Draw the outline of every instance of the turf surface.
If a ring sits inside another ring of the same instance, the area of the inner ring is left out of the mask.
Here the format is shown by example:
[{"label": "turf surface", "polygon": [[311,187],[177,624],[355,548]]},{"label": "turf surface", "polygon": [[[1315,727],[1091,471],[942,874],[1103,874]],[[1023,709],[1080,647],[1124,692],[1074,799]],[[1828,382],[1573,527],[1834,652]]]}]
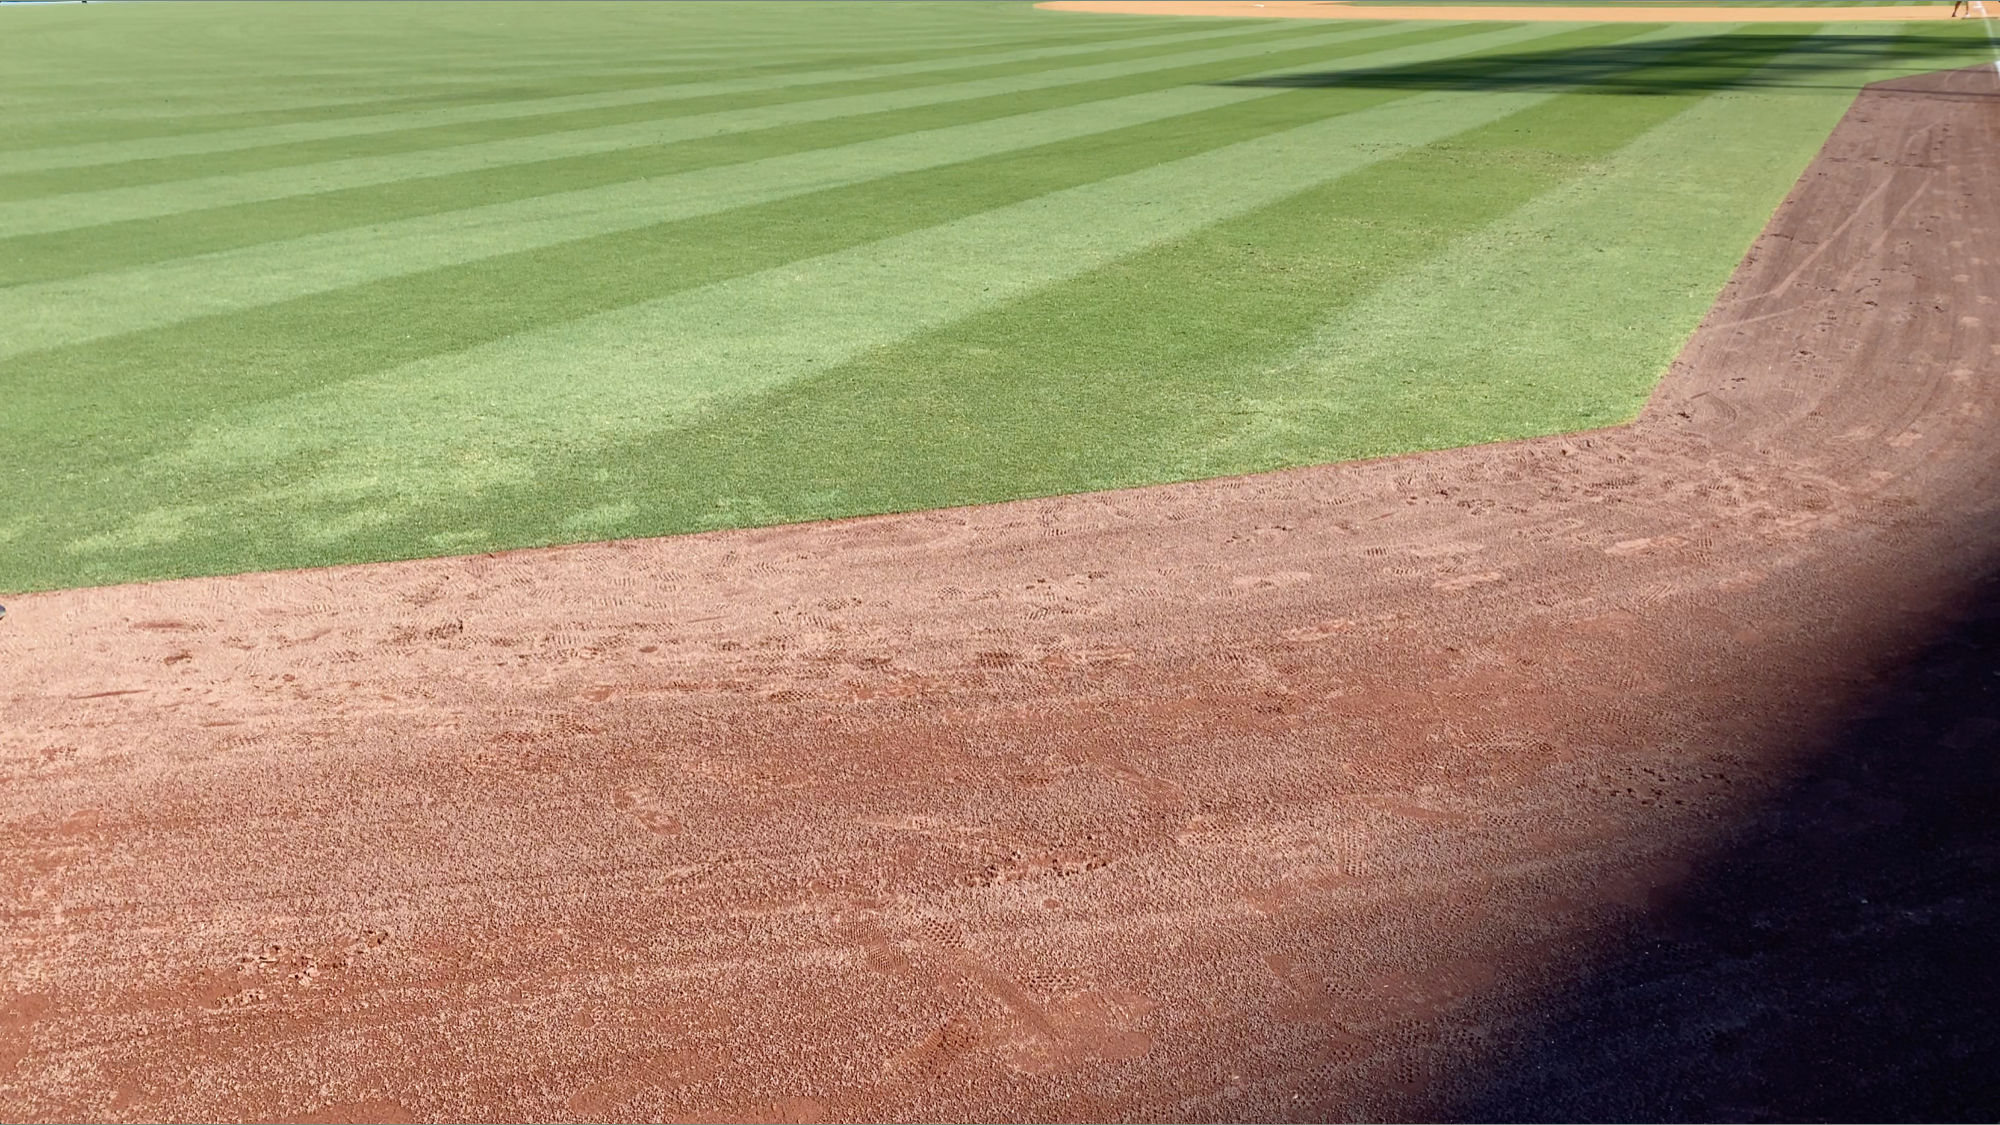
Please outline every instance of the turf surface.
[{"label": "turf surface", "polygon": [[392,558],[937,506],[1255,470],[1598,426],[1628,419],[1862,81],[1989,59],[1978,25],[1726,25],[1238,22],[1046,13],[1021,5],[0,6],[0,591]]}]

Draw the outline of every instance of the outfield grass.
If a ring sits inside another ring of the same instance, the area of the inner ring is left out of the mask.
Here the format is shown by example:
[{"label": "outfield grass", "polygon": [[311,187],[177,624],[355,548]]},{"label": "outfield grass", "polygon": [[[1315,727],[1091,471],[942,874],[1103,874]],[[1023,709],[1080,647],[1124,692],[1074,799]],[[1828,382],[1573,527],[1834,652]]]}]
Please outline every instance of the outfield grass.
[{"label": "outfield grass", "polygon": [[1696,25],[1189,21],[953,5],[0,6],[0,591],[382,559],[939,506],[1241,472],[1601,426],[1629,419],[1862,81],[1990,59],[1984,29],[1970,25]]}]

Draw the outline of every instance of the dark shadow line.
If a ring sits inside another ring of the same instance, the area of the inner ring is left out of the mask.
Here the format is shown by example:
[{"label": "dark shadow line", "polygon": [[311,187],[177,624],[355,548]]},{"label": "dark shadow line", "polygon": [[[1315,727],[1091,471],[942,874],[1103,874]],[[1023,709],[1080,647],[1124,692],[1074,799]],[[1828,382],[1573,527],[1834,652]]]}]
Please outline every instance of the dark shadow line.
[{"label": "dark shadow line", "polygon": [[[1711,38],[1488,54],[1383,67],[1344,69],[1247,77],[1215,83],[1219,86],[1284,89],[1373,89],[1462,91],[1579,92],[1619,95],[1658,95],[1742,89],[1800,89],[1859,90],[1857,82],[1813,81],[1816,77],[1882,65],[1886,57],[1916,70],[1964,56],[1968,45],[1963,39],[1930,35],[1865,35],[1825,38],[1802,32],[1792,35],[1720,33]],[[1958,92],[1958,99],[2000,100],[2000,93]]]},{"label": "dark shadow line", "polygon": [[1618,946],[1573,986],[1543,1000],[1534,1018],[1509,1033],[1469,1094],[1445,1112],[1452,1119],[1484,1121],[1657,1120],[2000,1121],[2000,573],[1981,581],[1952,623],[1833,730],[1811,761],[1673,901],[1634,924]]}]

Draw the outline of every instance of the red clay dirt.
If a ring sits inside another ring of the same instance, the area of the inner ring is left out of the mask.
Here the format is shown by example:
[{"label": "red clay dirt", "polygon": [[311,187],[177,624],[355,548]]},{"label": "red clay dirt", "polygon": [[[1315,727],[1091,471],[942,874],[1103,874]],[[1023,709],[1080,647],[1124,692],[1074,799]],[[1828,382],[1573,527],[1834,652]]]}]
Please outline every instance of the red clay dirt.
[{"label": "red clay dirt", "polygon": [[1025,1119],[1469,1116],[1987,1116],[2000,1104],[2000,983],[1992,959],[1994,824],[2000,716],[1986,629],[1919,650],[1969,613],[2000,556],[2000,80],[1988,67],[1883,84],[1861,94],[1635,424],[1618,430],[1228,480],[924,514],[484,556],[23,596],[0,627],[1,805],[0,1116],[22,1120]]}]

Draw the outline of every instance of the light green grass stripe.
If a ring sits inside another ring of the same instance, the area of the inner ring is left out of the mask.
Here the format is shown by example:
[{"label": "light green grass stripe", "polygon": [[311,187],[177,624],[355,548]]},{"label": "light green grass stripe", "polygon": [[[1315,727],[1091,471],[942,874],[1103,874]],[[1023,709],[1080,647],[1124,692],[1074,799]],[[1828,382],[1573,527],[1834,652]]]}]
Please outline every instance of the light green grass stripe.
[{"label": "light green grass stripe", "polygon": [[[1195,86],[1117,98],[821,150],[364,227],[82,278],[0,289],[0,358],[65,346],[209,315],[237,311],[420,271],[797,196],[828,188],[973,159],[1059,139],[1087,135],[1281,93],[1268,88]],[[1350,56],[1342,65],[1389,66],[1531,42],[1574,26],[1541,23],[1456,38],[1444,43]]]},{"label": "light green grass stripe", "polygon": [[[309,461],[317,468],[305,481],[279,484],[236,500],[256,505],[297,503],[300,514],[366,507],[301,532],[303,542],[332,542],[407,515],[418,496],[525,482],[543,454],[654,430],[711,406],[814,374],[872,348],[978,311],[1445,137],[1507,116],[1552,97],[1546,93],[1437,93],[1424,94],[905,235],[401,367],[239,412],[171,454],[150,458],[133,472],[161,479],[236,478],[260,465]],[[119,529],[71,545],[79,553],[113,552],[167,542],[211,522],[214,505],[161,507]],[[976,285],[938,285],[966,262],[980,262]]]},{"label": "light green grass stripe", "polygon": [[[317,193],[578,156],[738,132],[1125,77],[1182,66],[1250,59],[1274,51],[1269,41],[1252,44],[1044,71],[1028,74],[841,97],[789,101],[766,106],[565,131],[387,155],[359,157],[214,176],[0,202],[0,238],[56,232]],[[1392,23],[1354,33],[1327,35],[1303,42],[1330,45],[1400,30]]]},{"label": "light green grass stripe", "polygon": [[757,92],[840,81],[919,75],[977,65],[1059,58],[1122,46],[1168,45],[1243,35],[1239,28],[1165,35],[1136,36],[1132,39],[954,56],[914,62],[782,72],[759,77],[675,84],[636,89],[529,99],[279,125],[259,126],[230,131],[61,146],[0,153],[0,173],[76,168],[152,158],[222,152],[262,146],[585,109],[617,107],[697,97]]}]

